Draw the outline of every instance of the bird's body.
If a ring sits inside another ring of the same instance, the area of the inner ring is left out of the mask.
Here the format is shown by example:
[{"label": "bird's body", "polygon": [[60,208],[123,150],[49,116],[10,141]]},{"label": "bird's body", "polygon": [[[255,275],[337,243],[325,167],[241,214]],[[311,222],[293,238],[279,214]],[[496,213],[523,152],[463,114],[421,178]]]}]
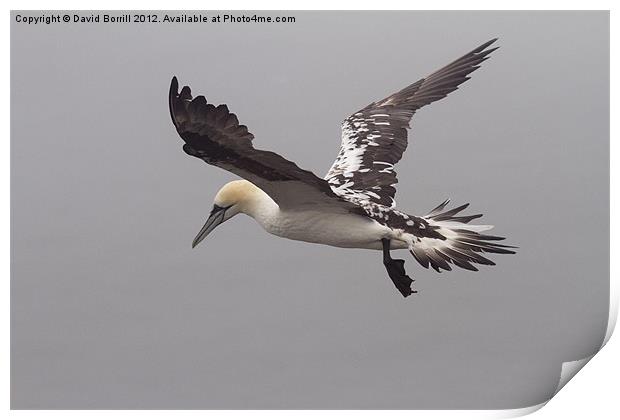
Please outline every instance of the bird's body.
[{"label": "bird's body", "polygon": [[[366,216],[341,212],[335,212],[331,213],[311,208],[296,210],[282,210],[271,197],[254,185],[245,180],[239,180],[227,184],[227,191],[233,191],[234,197],[225,197],[239,203],[240,212],[252,217],[264,230],[271,234],[288,239],[345,248],[374,249],[381,250],[381,239],[387,236],[396,238],[397,233],[392,229]],[[392,249],[407,249],[407,243],[395,240],[392,245]]]},{"label": "bird's body", "polygon": [[466,205],[447,210],[448,199],[424,216],[413,216],[396,209],[394,199],[396,179],[394,165],[401,157],[406,147],[409,122],[416,110],[447,95],[468,79],[467,75],[476,69],[495,48],[487,49],[493,39],[429,76],[380,101],[374,102],[343,121],[341,150],[327,175],[322,179],[274,153],[253,148],[253,136],[223,104],[215,108],[201,95],[193,99],[187,85],[179,93],[176,77],[172,80],[169,102],[171,117],[178,132],[185,142],[185,152],[246,179],[227,183],[217,194],[211,215],[193,242],[194,247],[217,226],[241,212],[255,219],[267,232],[283,238],[344,248],[382,250],[384,264],[390,277],[403,296],[411,294],[412,279],[406,275],[403,260],[393,260],[390,255],[390,250],[407,249],[423,267],[451,271],[451,264],[465,269],[478,271],[473,264],[494,265],[483,253],[513,254],[512,247],[497,243],[505,238],[481,234],[493,226],[469,224],[483,215],[459,216]]},{"label": "bird's body", "polygon": [[[387,238],[396,239],[397,234],[390,228],[366,217],[352,214],[337,214],[331,215],[318,211],[309,210],[296,212],[292,211],[282,211],[276,210],[273,217],[269,218],[266,222],[256,219],[266,231],[277,236],[289,239],[344,248],[373,249],[378,250],[382,249],[381,238]],[[407,249],[407,243],[395,240],[391,244],[391,249]]]}]

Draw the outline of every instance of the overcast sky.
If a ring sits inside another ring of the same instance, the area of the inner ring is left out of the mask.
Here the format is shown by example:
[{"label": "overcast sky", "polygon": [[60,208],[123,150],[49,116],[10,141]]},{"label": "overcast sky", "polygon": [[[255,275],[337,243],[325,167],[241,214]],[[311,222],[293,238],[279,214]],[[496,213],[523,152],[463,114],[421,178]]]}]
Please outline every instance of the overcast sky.
[{"label": "overcast sky", "polygon": [[[12,276],[11,290],[12,408],[515,408],[537,404],[552,395],[563,361],[583,358],[597,349],[604,335],[608,313],[609,257],[609,15],[604,12],[364,12],[350,13],[288,12],[297,22],[284,24],[81,24],[31,25],[12,23],[11,44]],[[215,103],[225,103],[256,136],[255,146],[272,150],[323,176],[338,153],[341,120],[356,110],[415,81],[495,36],[501,48],[457,91],[414,116],[408,149],[398,168],[397,208],[420,216],[448,197],[457,205],[470,201],[472,213],[484,212],[483,222],[496,225],[494,233],[521,247],[517,255],[494,257],[497,264],[474,273],[457,269],[441,275],[421,267],[405,252],[401,253],[420,293],[404,300],[387,277],[379,252],[331,248],[268,236],[251,218],[240,216],[223,225],[193,251],[189,245],[204,221],[220,186],[236,177],[184,154],[167,112],[167,91],[172,75]]]}]

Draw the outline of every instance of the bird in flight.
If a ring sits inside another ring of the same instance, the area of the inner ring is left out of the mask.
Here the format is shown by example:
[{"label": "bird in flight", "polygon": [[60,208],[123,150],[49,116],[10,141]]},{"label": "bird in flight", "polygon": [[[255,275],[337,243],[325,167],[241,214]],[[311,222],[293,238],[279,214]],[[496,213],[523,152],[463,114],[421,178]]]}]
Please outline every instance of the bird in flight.
[{"label": "bird in flight", "polygon": [[496,40],[494,38],[430,75],[379,101],[374,102],[348,117],[342,124],[341,148],[334,163],[326,175],[322,178],[273,152],[255,148],[252,141],[254,137],[225,104],[216,106],[208,102],[203,95],[193,98],[189,86],[183,87],[179,94],[177,77],[172,78],[169,94],[169,108],[173,124],[184,142],[183,151],[243,178],[224,185],[215,196],[212,210],[206,222],[193,241],[193,248],[220,224],[241,213],[251,216],[269,233],[289,239],[338,247],[380,250],[387,273],[400,293],[405,297],[417,292],[411,288],[413,280],[405,273],[404,260],[391,258],[390,250],[407,249],[422,267],[451,271],[451,264],[467,270],[478,271],[474,264],[496,265],[482,254],[514,254],[513,247],[499,243],[506,238],[482,234],[493,226],[469,223],[483,215],[459,215],[469,204],[447,209],[448,199],[423,216],[415,216],[396,209],[394,198],[397,180],[394,166],[401,158],[407,146],[407,131],[411,118],[419,108],[441,99],[457,89],[497,47],[489,48]]}]

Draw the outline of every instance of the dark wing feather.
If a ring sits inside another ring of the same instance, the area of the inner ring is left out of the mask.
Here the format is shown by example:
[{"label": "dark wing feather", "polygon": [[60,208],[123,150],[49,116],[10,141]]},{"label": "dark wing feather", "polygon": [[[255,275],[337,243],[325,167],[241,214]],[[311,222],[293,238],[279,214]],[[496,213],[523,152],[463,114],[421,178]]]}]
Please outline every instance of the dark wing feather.
[{"label": "dark wing feather", "polygon": [[347,118],[342,125],[342,140],[341,149],[333,165],[325,177],[338,195],[354,202],[369,202],[393,207],[397,179],[394,166],[401,158],[407,146],[407,131],[411,118],[419,108],[443,98],[458,88],[459,85],[469,79],[468,74],[476,70],[479,66],[495,48],[487,49],[496,39],[487,42],[448,65],[382,100],[371,104]]},{"label": "dark wing feather", "polygon": [[273,152],[255,149],[252,143],[254,136],[250,133],[245,125],[240,125],[235,114],[230,113],[226,105],[215,106],[206,102],[205,96],[192,97],[190,87],[184,86],[179,94],[177,78],[173,77],[169,94],[169,105],[171,117],[178,133],[185,142],[183,150],[189,154],[235,174],[253,183],[263,190],[282,208],[301,208],[305,206],[321,207],[336,212],[351,212],[365,214],[361,208],[337,196],[326,181],[307,171],[300,168],[294,163]]}]

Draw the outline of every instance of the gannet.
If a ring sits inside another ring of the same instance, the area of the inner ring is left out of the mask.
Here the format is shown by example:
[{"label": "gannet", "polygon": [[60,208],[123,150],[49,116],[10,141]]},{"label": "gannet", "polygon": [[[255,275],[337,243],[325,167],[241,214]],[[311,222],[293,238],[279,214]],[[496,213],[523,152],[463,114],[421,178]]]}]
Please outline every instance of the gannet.
[{"label": "gannet", "polygon": [[412,116],[419,108],[443,98],[458,88],[496,48],[487,48],[497,40],[492,39],[432,74],[379,101],[374,102],[343,120],[340,152],[325,177],[321,178],[273,152],[254,148],[252,141],[254,137],[225,104],[216,106],[208,102],[203,95],[192,98],[190,87],[184,86],[179,94],[177,76],[172,79],[169,94],[169,108],[173,124],[184,142],[183,151],[243,178],[227,183],[216,194],[211,213],[193,241],[192,247],[196,246],[219,225],[239,214],[245,214],[253,218],[269,233],[289,239],[338,247],[380,250],[389,276],[400,293],[405,297],[418,291],[412,289],[413,280],[405,273],[404,260],[391,258],[390,250],[407,249],[423,267],[451,271],[451,264],[464,269],[478,271],[474,264],[495,265],[483,253],[514,254],[513,247],[497,243],[506,238],[482,234],[494,226],[468,224],[483,215],[458,215],[468,204],[447,210],[448,199],[423,216],[415,216],[396,209],[394,198],[397,180],[394,166],[401,158],[407,146],[407,131]]}]

